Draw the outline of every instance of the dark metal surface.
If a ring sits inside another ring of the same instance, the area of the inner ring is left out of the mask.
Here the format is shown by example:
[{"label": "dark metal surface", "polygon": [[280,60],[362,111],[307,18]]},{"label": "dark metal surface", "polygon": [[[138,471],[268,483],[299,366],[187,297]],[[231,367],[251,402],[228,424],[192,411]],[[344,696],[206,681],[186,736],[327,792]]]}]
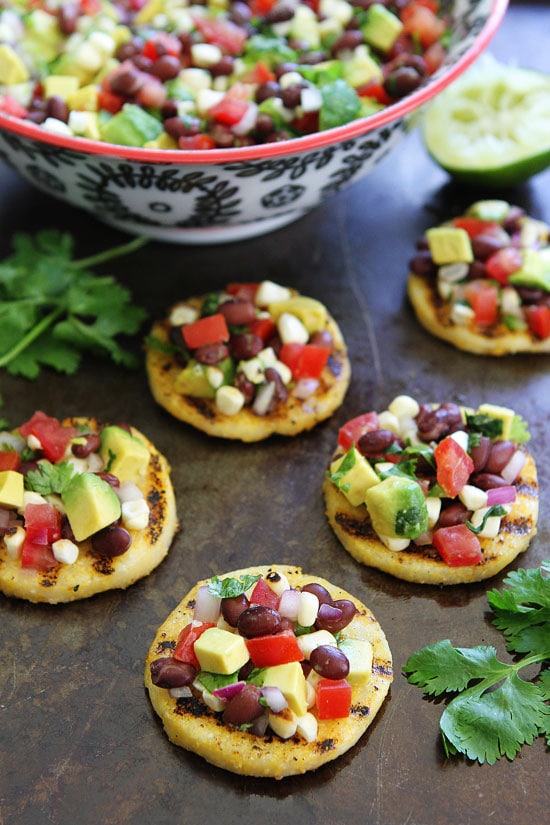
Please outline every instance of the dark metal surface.
[{"label": "dark metal surface", "polygon": [[[539,532],[527,553],[512,566],[535,567],[548,555],[550,463],[548,424],[550,381],[547,358],[523,356],[499,360],[462,354],[428,336],[416,323],[405,297],[405,275],[414,242],[426,227],[491,192],[476,193],[456,187],[430,162],[413,132],[373,175],[294,225],[260,239],[207,249],[152,243],[136,255],[113,263],[108,270],[133,289],[135,301],[147,307],[153,319],[178,298],[220,287],[227,281],[271,278],[325,301],[340,324],[350,347],[353,381],[344,405],[331,421],[300,437],[247,445],[213,440],[173,420],[151,401],[143,370],[129,374],[105,362],[87,359],[74,379],[46,372],[35,383],[0,375],[3,413],[14,423],[27,419],[37,407],[53,415],[93,415],[108,420],[128,419],[145,433],[170,457],[182,528],[167,559],[154,573],[125,592],[113,592],[67,606],[39,606],[0,597],[0,823],[72,825],[178,823],[238,825],[251,822],[344,825],[472,825],[479,822],[543,824],[548,810],[548,755],[540,739],[511,763],[504,760],[492,767],[445,759],[437,731],[442,706],[426,700],[400,673],[410,653],[444,637],[459,645],[496,644],[505,656],[501,637],[489,621],[485,591],[502,583],[503,574],[484,584],[443,589],[411,585],[358,565],[341,548],[325,520],[320,485],[339,424],[362,411],[383,407],[402,391],[427,400],[461,399],[474,405],[487,400],[511,406],[529,420],[542,490]],[[312,774],[279,782],[238,777],[214,768],[167,742],[142,686],[143,660],[157,627],[197,579],[245,565],[274,561],[295,563],[350,590],[370,606],[385,630],[394,655],[395,680],[383,709],[363,739],[347,755]],[[0,254],[7,255],[11,233],[52,226],[74,232],[79,257],[123,241],[123,236],[88,217],[39,193],[0,165]],[[550,8],[547,4],[513,3],[491,49],[496,56],[549,71]],[[550,171],[505,196],[550,221]]]}]

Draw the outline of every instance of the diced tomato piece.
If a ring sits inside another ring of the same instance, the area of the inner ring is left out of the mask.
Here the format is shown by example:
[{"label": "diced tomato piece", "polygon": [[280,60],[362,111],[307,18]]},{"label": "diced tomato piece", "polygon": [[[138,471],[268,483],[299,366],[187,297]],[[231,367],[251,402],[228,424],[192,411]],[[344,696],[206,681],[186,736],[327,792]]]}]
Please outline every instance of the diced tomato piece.
[{"label": "diced tomato piece", "polygon": [[2,450],[0,453],[0,471],[4,471],[11,470],[16,471],[19,469],[21,461],[20,454],[15,450]]},{"label": "diced tomato piece", "polygon": [[497,321],[498,315],[498,289],[494,284],[482,279],[477,279],[470,282],[466,285],[465,294],[466,299],[474,310],[475,316],[475,322],[480,326],[487,327],[492,325]]},{"label": "diced tomato piece", "polygon": [[350,713],[352,691],[351,686],[346,679],[337,680],[323,679],[317,683],[316,694],[316,699],[317,715],[319,719],[327,719],[346,718]]},{"label": "diced tomato piece", "polygon": [[34,435],[42,445],[42,449],[46,458],[54,463],[60,461],[63,457],[70,442],[77,434],[77,429],[74,427],[64,427],[58,419],[47,416],[43,411],[36,411],[29,421],[19,427],[19,432],[25,439],[30,435]]},{"label": "diced tomato piece", "polygon": [[483,234],[484,235],[493,235],[501,232],[501,228],[499,224],[493,221],[487,221],[479,218],[467,216],[463,216],[453,219],[452,224],[454,227],[464,229],[471,239]]},{"label": "diced tomato piece", "polygon": [[22,546],[21,563],[22,567],[34,569],[41,571],[46,571],[57,565],[58,563],[49,544],[35,543],[26,538]]},{"label": "diced tomato piece", "polygon": [[[260,60],[254,66],[251,70],[242,77],[242,81],[246,83],[254,83],[260,85],[264,83],[272,81],[276,79],[276,75],[264,62]],[[272,0],[268,1],[272,3]]]},{"label": "diced tomato piece", "polygon": [[255,667],[269,667],[302,660],[304,656],[299,646],[295,634],[291,629],[280,633],[264,636],[246,639],[246,645],[251,659]]},{"label": "diced tomato piece", "polygon": [[218,122],[226,126],[232,126],[239,122],[244,116],[250,105],[247,101],[227,93],[220,101],[212,106],[208,111],[208,115]]},{"label": "diced tomato piece", "polygon": [[525,316],[530,329],[533,333],[535,335],[543,340],[550,337],[550,307],[543,305],[536,306],[536,305],[525,307]]},{"label": "diced tomato piece", "polygon": [[436,475],[437,481],[447,496],[454,498],[464,487],[474,469],[474,462],[468,454],[453,437],[447,436],[434,447],[434,457],[436,464]]},{"label": "diced tomato piece", "polygon": [[252,592],[249,600],[251,605],[260,605],[272,608],[276,610],[279,604],[279,597],[269,586],[264,579],[259,579]]},{"label": "diced tomato piece", "polygon": [[25,118],[29,111],[24,107],[14,98],[8,94],[4,94],[0,99],[0,111],[11,116],[21,119]]},{"label": "diced tomato piece", "polygon": [[439,528],[433,532],[432,543],[446,564],[452,567],[471,565],[480,563],[483,558],[481,547],[478,537],[463,523],[446,527]]},{"label": "diced tomato piece", "polygon": [[101,10],[101,0],[80,0],[80,6],[82,14],[92,16],[92,17],[98,14]]},{"label": "diced tomato piece", "polygon": [[410,2],[401,12],[401,19],[404,25],[405,32],[418,39],[421,44],[425,49],[438,40],[442,36],[446,29],[446,22],[440,18],[427,6],[417,2]]},{"label": "diced tomato piece", "polygon": [[30,503],[25,506],[24,514],[26,537],[31,543],[40,544],[51,544],[61,538],[61,514],[54,505],[47,503],[40,503],[36,504]]},{"label": "diced tomato piece", "polygon": [[268,13],[278,0],[250,0],[249,5],[251,11],[253,15],[264,15]]},{"label": "diced tomato piece", "polygon": [[213,623],[205,622],[201,624],[190,623],[183,628],[179,635],[173,654],[174,659],[191,664],[198,669],[200,668],[199,661],[194,652],[194,644],[204,631],[217,625]]},{"label": "diced tomato piece", "polygon": [[365,433],[379,429],[378,417],[376,412],[368,412],[350,420],[339,429],[338,438],[338,446],[346,451]]},{"label": "diced tomato piece", "polygon": [[182,327],[182,334],[188,348],[193,350],[204,345],[219,343],[228,341],[230,336],[225,318],[222,313],[215,313],[215,314],[201,318]]},{"label": "diced tomato piece", "polygon": [[226,285],[225,292],[230,295],[241,300],[247,300],[253,302],[259,287],[259,283],[255,282],[233,282]]},{"label": "diced tomato piece", "polygon": [[98,96],[97,100],[98,106],[98,110],[108,112],[111,114],[115,114],[120,111],[126,100],[123,96],[114,93],[101,87],[98,92]]},{"label": "diced tomato piece", "polygon": [[244,27],[240,27],[228,20],[220,17],[213,19],[196,15],[192,15],[193,21],[196,27],[204,37],[205,41],[219,46],[225,54],[237,55],[242,53],[248,36]]},{"label": "diced tomato piece", "polygon": [[388,94],[382,83],[374,81],[369,82],[369,83],[358,88],[357,92],[360,97],[369,97],[384,105],[388,105],[392,102],[392,98]]},{"label": "diced tomato piece", "polygon": [[423,57],[428,74],[432,75],[436,70],[440,68],[444,61],[447,54],[447,51],[441,42],[437,41],[429,46],[424,53]]},{"label": "diced tomato piece", "polygon": [[216,146],[215,140],[210,136],[205,134],[196,134],[198,135],[182,136],[178,137],[178,147],[183,150],[210,150],[215,148]]},{"label": "diced tomato piece", "polygon": [[250,330],[253,334],[258,336],[265,342],[269,341],[276,333],[276,326],[274,321],[270,318],[258,318],[250,324]]},{"label": "diced tomato piece", "polygon": [[329,349],[309,344],[303,344],[292,343],[283,345],[279,354],[279,359],[289,367],[295,379],[306,378],[319,378],[327,363],[330,353]]},{"label": "diced tomato piece", "polygon": [[503,285],[507,285],[509,276],[521,269],[523,261],[523,255],[521,251],[515,247],[509,246],[498,250],[488,257],[485,262],[485,270],[488,278],[496,280]]}]

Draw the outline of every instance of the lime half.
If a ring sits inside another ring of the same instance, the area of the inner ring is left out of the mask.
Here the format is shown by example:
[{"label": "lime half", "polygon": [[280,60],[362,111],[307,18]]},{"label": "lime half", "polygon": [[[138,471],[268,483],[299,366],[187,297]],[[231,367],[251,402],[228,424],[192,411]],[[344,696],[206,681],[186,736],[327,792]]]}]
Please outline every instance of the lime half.
[{"label": "lime half", "polygon": [[461,181],[481,186],[505,187],[517,184],[550,166],[550,76],[540,72],[502,64],[489,57],[484,57],[467,73],[441,93],[427,109],[423,119],[423,136],[426,147],[433,159],[453,177]]}]

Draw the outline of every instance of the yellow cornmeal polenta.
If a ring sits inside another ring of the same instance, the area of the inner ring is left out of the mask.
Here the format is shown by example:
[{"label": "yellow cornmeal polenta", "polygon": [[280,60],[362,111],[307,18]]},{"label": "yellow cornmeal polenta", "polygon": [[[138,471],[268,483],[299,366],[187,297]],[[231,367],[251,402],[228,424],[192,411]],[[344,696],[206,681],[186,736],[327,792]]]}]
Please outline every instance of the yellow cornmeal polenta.
[{"label": "yellow cornmeal polenta", "polygon": [[345,629],[345,634],[351,638],[368,640],[373,646],[373,658],[370,679],[365,683],[352,686],[352,703],[350,715],[345,719],[319,720],[317,741],[307,742],[298,735],[284,741],[270,731],[267,736],[258,736],[228,726],[194,694],[188,698],[173,699],[169,690],[152,685],[150,663],[160,657],[168,655],[184,626],[192,620],[194,603],[199,587],[207,584],[207,580],[199,582],[185,597],[158,630],[146,660],[145,681],[153,707],[160,718],[168,737],[173,743],[197,754],[216,766],[239,774],[279,779],[313,770],[343,754],[355,744],[373,721],[387,694],[393,677],[391,653],[384,633],[370,610],[350,594],[320,577],[304,574],[300,568],[284,565],[273,565],[242,569],[225,574],[221,578],[260,574],[275,570],[286,576],[291,586],[297,588],[314,581],[326,587],[333,599],[349,599],[355,603],[357,612],[352,622]]},{"label": "yellow cornmeal polenta", "polygon": [[[173,353],[164,351],[161,346],[169,343],[169,320],[155,322],[152,328],[146,354],[146,367],[151,392],[157,403],[178,419],[213,436],[250,442],[262,440],[274,434],[293,436],[311,429],[319,423],[331,416],[342,403],[349,384],[351,371],[343,336],[334,319],[325,310],[323,329],[332,335],[333,347],[330,362],[322,371],[317,389],[303,401],[289,392],[287,401],[277,404],[274,410],[264,415],[255,414],[250,406],[244,406],[236,415],[227,415],[220,413],[213,398],[197,397],[183,394],[178,389],[176,382],[183,368]],[[175,306],[185,306],[200,310],[207,295],[191,298]],[[160,347],[152,343],[156,339],[161,343]]]},{"label": "yellow cornmeal polenta", "polygon": [[[130,548],[122,555],[110,558],[101,556],[93,552],[90,539],[79,543],[79,556],[73,564],[60,564],[46,571],[22,568],[20,560],[9,556],[4,545],[0,539],[0,589],[5,595],[26,599],[32,602],[60,603],[86,598],[111,589],[126,588],[155,569],[167,554],[178,527],[175,498],[170,476],[170,468],[166,459],[142,433],[132,427],[132,435],[138,438],[146,447],[149,453],[149,460],[144,478],[136,481],[149,505],[150,511],[148,525],[144,530],[130,530],[132,541]],[[66,426],[85,427],[97,432],[101,427],[96,419],[79,417],[66,419],[62,423]]]}]

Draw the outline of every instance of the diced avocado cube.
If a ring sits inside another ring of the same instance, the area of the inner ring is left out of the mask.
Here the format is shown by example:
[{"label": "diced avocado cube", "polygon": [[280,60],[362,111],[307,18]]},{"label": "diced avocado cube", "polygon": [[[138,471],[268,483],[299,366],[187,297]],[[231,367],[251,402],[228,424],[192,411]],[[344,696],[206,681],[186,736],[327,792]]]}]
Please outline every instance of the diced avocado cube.
[{"label": "diced avocado cube", "polygon": [[156,15],[163,12],[165,0],[147,0],[147,1],[137,14],[135,22],[138,25],[151,22]]},{"label": "diced avocado cube", "polygon": [[351,685],[365,684],[371,679],[373,656],[373,650],[371,642],[366,639],[351,639],[345,638],[339,643],[338,647],[346,656],[349,662],[350,669],[346,678]]},{"label": "diced avocado cube", "polygon": [[44,97],[48,98],[52,96],[56,96],[61,98],[65,101],[79,90],[79,79],[73,76],[57,75],[50,75],[44,79]]},{"label": "diced avocado cube", "polygon": [[202,670],[222,674],[232,674],[239,670],[249,659],[248,651],[244,637],[218,627],[212,627],[204,631],[194,644],[194,651]]},{"label": "diced avocado cube", "polygon": [[283,313],[289,313],[298,317],[303,324],[310,335],[315,332],[324,328],[327,320],[327,312],[325,306],[317,300],[309,297],[308,296],[294,296],[286,300],[274,302],[268,305],[268,310],[275,323]]},{"label": "diced avocado cube", "polygon": [[96,473],[84,472],[74,476],[61,494],[62,500],[70,526],[77,541],[83,541],[95,533],[117,521],[121,515],[121,504],[116,494],[110,485]]},{"label": "diced avocado cube", "polygon": [[298,716],[304,715],[307,710],[307,691],[306,682],[302,667],[300,662],[293,662],[265,668],[263,686],[274,686],[279,688],[285,697],[291,710]]},{"label": "diced avocado cube", "polygon": [[319,24],[316,13],[310,8],[304,4],[300,4],[295,8],[290,27],[289,34],[289,38],[304,42],[313,50],[320,48],[321,42]]},{"label": "diced avocado cube", "polygon": [[505,441],[509,439],[512,426],[515,416],[514,410],[501,406],[485,403],[478,408],[477,413],[481,415],[487,415],[498,420],[502,421],[502,430],[501,439]]},{"label": "diced avocado cube", "polygon": [[92,84],[89,84],[78,89],[73,93],[68,96],[66,100],[68,106],[70,110],[75,110],[92,112],[96,112],[98,108],[98,90],[96,86]]},{"label": "diced avocado cube", "polygon": [[21,59],[11,46],[7,44],[0,44],[0,84],[5,85],[10,85],[22,83],[29,79],[29,74],[25,65]]},{"label": "diced avocado cube", "polygon": [[342,62],[343,70],[343,77],[350,86],[357,88],[364,86],[373,81],[379,82],[383,79],[383,74],[380,66],[369,53],[366,46],[363,44],[355,48],[350,59]]},{"label": "diced avocado cube", "polygon": [[121,482],[134,481],[144,476],[150,460],[150,454],[146,445],[139,439],[123,428],[115,425],[111,425],[103,428],[101,432],[101,444],[99,452],[109,472],[116,476]]},{"label": "diced avocado cube", "polygon": [[510,205],[507,201],[498,199],[488,199],[475,202],[467,209],[467,215],[486,221],[493,221],[499,223],[503,222],[507,216],[510,209]]},{"label": "diced avocado cube", "polygon": [[525,249],[522,255],[523,259],[521,268],[508,277],[509,282],[515,286],[521,286],[542,289],[546,291],[550,291],[550,258],[545,250]]},{"label": "diced avocado cube", "polygon": [[0,505],[11,508],[22,509],[24,498],[24,478],[23,474],[14,470],[6,470],[0,472]]},{"label": "diced avocado cube", "polygon": [[358,506],[364,504],[366,490],[376,484],[380,483],[380,478],[365,457],[352,445],[345,455],[330,463],[329,478],[346,497],[352,506]]},{"label": "diced avocado cube", "polygon": [[179,148],[176,140],[165,132],[163,132],[159,137],[154,140],[146,142],[144,145],[145,148],[172,150]]},{"label": "diced avocado cube", "polygon": [[389,51],[397,39],[403,28],[403,24],[398,17],[387,8],[380,3],[375,3],[367,9],[364,22],[361,26],[361,31],[366,42],[374,48],[382,52]]},{"label": "diced avocado cube", "polygon": [[393,538],[403,538],[414,539],[428,529],[428,511],[423,493],[419,485],[415,480],[399,476],[389,476],[378,484],[368,489],[365,494],[365,501],[374,530],[379,534]]},{"label": "diced avocado cube", "polygon": [[207,371],[205,366],[191,359],[188,363],[179,373],[176,377],[174,387],[177,392],[188,396],[202,398],[214,398],[215,394],[215,389],[208,380],[207,375]]},{"label": "diced avocado cube", "polygon": [[468,263],[472,262],[474,258],[470,239],[465,229],[455,227],[443,226],[441,227],[434,227],[427,230],[426,235],[431,256],[436,265],[441,265],[451,263]]},{"label": "diced avocado cube", "polygon": [[104,141],[120,145],[142,147],[147,142],[157,138],[163,133],[163,127],[159,120],[135,104],[124,104],[120,112],[116,114],[106,123],[101,128],[101,134]]}]

